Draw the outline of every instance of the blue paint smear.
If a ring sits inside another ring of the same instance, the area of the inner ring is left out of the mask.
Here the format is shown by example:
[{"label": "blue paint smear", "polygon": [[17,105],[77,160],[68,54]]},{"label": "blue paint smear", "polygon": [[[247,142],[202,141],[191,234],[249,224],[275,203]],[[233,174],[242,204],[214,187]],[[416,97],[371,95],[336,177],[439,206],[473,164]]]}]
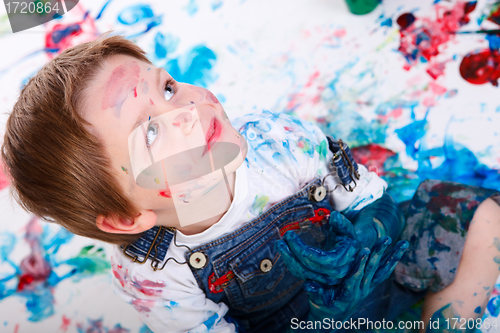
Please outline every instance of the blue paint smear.
[{"label": "blue paint smear", "polygon": [[210,318],[203,322],[203,323],[207,328],[207,330],[210,330],[220,319],[219,315],[216,312],[215,314],[210,317]]},{"label": "blue paint smear", "polygon": [[155,37],[155,56],[161,59],[166,57],[168,53],[170,53],[174,52],[177,48],[180,39],[170,34],[164,35],[162,33],[158,32]]},{"label": "blue paint smear", "polygon": [[211,7],[213,11],[214,11],[220,8],[223,4],[222,0],[216,0],[212,2]]},{"label": "blue paint smear", "polygon": [[386,20],[382,21],[380,25],[383,26],[392,27],[392,25],[393,23],[391,18],[387,18]]},{"label": "blue paint smear", "polygon": [[474,311],[474,312],[479,314],[480,312],[481,314],[481,308],[479,305]]},{"label": "blue paint smear", "polygon": [[500,312],[500,298],[499,296],[493,297],[495,298],[490,299],[487,305],[487,309],[492,316],[497,318]]},{"label": "blue paint smear", "polygon": [[152,333],[154,332],[150,330],[148,326],[144,325],[140,328],[139,333]]},{"label": "blue paint smear", "polygon": [[178,81],[195,85],[201,86],[206,88],[207,86],[215,81],[217,77],[213,72],[213,67],[217,59],[215,53],[207,47],[203,45],[197,45],[186,54],[180,57],[168,61],[164,68],[173,77]]},{"label": "blue paint smear", "polygon": [[487,34],[485,38],[489,42],[489,46],[490,50],[494,51],[495,50],[499,50],[500,48],[500,35],[494,34]]},{"label": "blue paint smear", "polygon": [[188,12],[189,15],[192,16],[197,13],[198,9],[198,5],[196,0],[190,0],[190,1],[186,8]]},{"label": "blue paint smear", "polygon": [[153,11],[149,5],[135,5],[127,8],[122,11],[118,16],[118,21],[125,25],[132,25],[146,19],[154,17]]},{"label": "blue paint smear", "polygon": [[99,12],[95,19],[96,20],[100,19],[103,13],[106,8],[111,2],[113,0],[108,0],[103,6]]}]

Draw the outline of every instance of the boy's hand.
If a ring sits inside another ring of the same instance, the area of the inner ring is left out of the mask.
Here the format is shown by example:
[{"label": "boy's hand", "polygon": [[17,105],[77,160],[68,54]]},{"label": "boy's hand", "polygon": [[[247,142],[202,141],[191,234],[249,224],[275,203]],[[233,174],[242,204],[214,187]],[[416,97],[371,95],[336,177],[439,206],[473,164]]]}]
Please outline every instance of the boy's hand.
[{"label": "boy's hand", "polygon": [[323,250],[307,246],[303,243],[297,235],[290,231],[285,234],[284,239],[276,242],[275,246],[282,256],[287,266],[294,275],[305,280],[304,288],[309,295],[310,303],[310,311],[308,320],[321,320],[325,318],[331,318],[342,321],[348,319],[354,310],[360,303],[376,286],[389,277],[408,246],[408,241],[399,241],[392,250],[386,251],[392,240],[387,236],[381,237],[375,244],[371,252],[368,248],[361,249],[351,222],[338,212],[332,212],[330,219],[330,224],[332,235]]},{"label": "boy's hand", "polygon": [[338,212],[332,212],[329,222],[330,228],[330,235],[323,249],[307,246],[302,241],[293,231],[289,231],[284,235],[283,239],[275,242],[275,248],[282,256],[289,270],[296,276],[302,279],[316,281],[328,285],[334,285],[339,283],[345,276],[356,258],[356,254],[360,248],[360,244],[356,239],[355,231],[351,223]]}]

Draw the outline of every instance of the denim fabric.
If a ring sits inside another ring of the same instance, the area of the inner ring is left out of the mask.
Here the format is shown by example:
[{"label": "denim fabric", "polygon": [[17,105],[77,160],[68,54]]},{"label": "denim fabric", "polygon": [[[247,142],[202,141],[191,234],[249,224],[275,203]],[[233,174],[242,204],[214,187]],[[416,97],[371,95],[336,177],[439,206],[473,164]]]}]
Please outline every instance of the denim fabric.
[{"label": "denim fabric", "polygon": [[[125,252],[132,257],[136,256],[139,262],[146,262],[146,255],[150,259],[159,263],[164,259],[171,241],[173,237],[173,233],[172,229],[160,228],[160,226],[156,226],[144,232],[140,238],[133,243],[128,245]],[[120,246],[123,250],[126,247]],[[149,255],[148,252],[151,247]]]},{"label": "denim fabric", "polygon": [[[199,285],[205,292],[208,298],[217,303],[224,302],[230,308],[228,315],[237,321],[248,332],[279,332],[284,330],[292,318],[302,318],[306,316],[309,308],[307,295],[302,288],[303,280],[298,279],[289,272],[280,255],[274,250],[274,242],[282,237],[287,229],[300,223],[300,228],[294,230],[306,244],[317,247],[322,247],[328,234],[328,224],[329,216],[325,215],[320,223],[311,223],[309,219],[313,218],[317,210],[323,208],[330,212],[332,208],[327,199],[317,202],[309,199],[311,189],[321,184],[321,179],[316,179],[297,193],[275,204],[257,218],[231,233],[213,241],[194,248],[186,253],[186,261],[194,252],[203,252],[208,259],[208,263],[204,268],[198,269],[190,266]],[[213,273],[216,280],[232,272],[232,277],[223,286],[222,290],[210,290],[210,278]],[[261,265],[266,259],[272,263],[272,267],[267,273],[261,269]]]}]

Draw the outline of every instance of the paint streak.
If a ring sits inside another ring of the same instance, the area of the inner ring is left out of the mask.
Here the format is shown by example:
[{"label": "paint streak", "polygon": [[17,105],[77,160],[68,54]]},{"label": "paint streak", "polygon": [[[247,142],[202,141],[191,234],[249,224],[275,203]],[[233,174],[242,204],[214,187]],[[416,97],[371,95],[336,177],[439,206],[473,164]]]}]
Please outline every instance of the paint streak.
[{"label": "paint streak", "polygon": [[121,169],[127,174],[128,174],[128,169],[122,166],[121,165]]},{"label": "paint streak", "polygon": [[126,99],[128,94],[133,92],[136,97],[135,89],[139,80],[140,66],[134,62],[129,64],[121,65],[115,68],[103,88],[104,92],[104,96],[101,105],[101,109],[104,110],[108,108],[114,108],[115,112],[115,116],[119,118],[121,113],[121,108]]},{"label": "paint streak", "polygon": [[364,146],[352,148],[351,151],[354,158],[357,162],[365,166],[370,171],[374,171],[380,176],[385,175],[386,173],[384,165],[388,158],[396,156],[396,153],[379,145],[375,144],[369,144]]},{"label": "paint streak", "polygon": [[141,5],[137,5],[131,6],[123,10],[118,16],[118,21],[125,25],[132,25],[137,23],[154,17],[154,13],[149,5],[145,5],[139,4]]},{"label": "paint streak", "polygon": [[156,302],[154,301],[139,299],[135,299],[131,301],[131,305],[139,312],[148,312],[152,311],[149,309],[154,306]]},{"label": "paint streak", "polygon": [[64,314],[62,317],[62,323],[60,327],[60,330],[64,331],[62,332],[67,332],[68,329],[71,322],[71,319],[66,317]]},{"label": "paint streak", "polygon": [[216,80],[216,76],[213,72],[213,67],[215,64],[217,58],[215,53],[210,49],[202,45],[198,45],[193,48],[186,54],[180,57],[168,61],[164,68],[173,77],[178,81],[204,87],[206,88],[208,85]]},{"label": "paint streak", "polygon": [[436,15],[436,19],[425,18],[417,18],[411,13],[406,13],[400,16],[397,21],[400,26],[400,45],[398,50],[406,57],[407,64],[404,68],[408,70],[413,66],[419,62],[431,62],[427,71],[434,79],[443,74],[444,67],[440,70],[432,69],[429,67],[436,66],[432,62],[448,42],[452,41],[455,37],[454,33],[461,27],[469,22],[468,15],[473,8],[465,2],[459,1],[450,9],[439,4],[435,5]]},{"label": "paint streak", "polygon": [[153,103],[152,99],[150,99],[150,104],[153,106],[155,106],[154,101]]},{"label": "paint streak", "polygon": [[172,197],[171,192],[170,190],[163,190],[159,192],[159,195],[163,197],[170,198]]},{"label": "paint streak", "polygon": [[[145,295],[150,296],[156,296],[162,293],[162,288],[166,286],[164,282],[162,281],[156,282],[148,280],[139,281],[134,278],[132,284],[133,287],[137,289],[142,293]],[[159,288],[159,289],[155,289],[155,288]]]},{"label": "paint streak", "polygon": [[265,206],[269,200],[269,197],[265,195],[256,195],[254,199],[254,201],[250,210],[254,215],[258,215],[262,214],[263,210]]}]

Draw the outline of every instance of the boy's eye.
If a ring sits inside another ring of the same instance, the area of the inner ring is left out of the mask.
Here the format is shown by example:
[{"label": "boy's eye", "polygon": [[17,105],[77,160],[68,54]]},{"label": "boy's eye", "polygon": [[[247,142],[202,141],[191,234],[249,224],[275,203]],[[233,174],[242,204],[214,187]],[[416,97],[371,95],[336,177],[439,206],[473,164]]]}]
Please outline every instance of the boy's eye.
[{"label": "boy's eye", "polygon": [[165,98],[167,101],[171,99],[175,93],[175,85],[173,81],[173,79],[171,79],[167,81],[165,86],[164,93]]},{"label": "boy's eye", "polygon": [[146,134],[146,146],[149,148],[154,142],[158,133],[158,128],[157,124],[150,124],[147,129]]}]

